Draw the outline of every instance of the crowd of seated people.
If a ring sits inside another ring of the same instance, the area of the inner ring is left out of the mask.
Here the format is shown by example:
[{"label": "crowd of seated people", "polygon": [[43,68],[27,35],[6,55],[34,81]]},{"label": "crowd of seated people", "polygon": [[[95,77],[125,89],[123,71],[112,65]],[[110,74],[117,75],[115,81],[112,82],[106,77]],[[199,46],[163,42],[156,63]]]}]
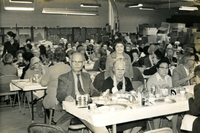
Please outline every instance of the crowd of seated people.
[{"label": "crowd of seated people", "polygon": [[[7,32],[7,42],[0,46],[1,57],[0,66],[0,75],[16,75],[22,79],[27,79],[36,75],[38,75],[38,82],[43,86],[47,86],[47,93],[45,97],[42,97],[43,92],[34,93],[35,103],[36,101],[38,115],[43,118],[42,106],[46,110],[49,118],[49,110],[54,108],[60,103],[65,100],[70,101],[74,100],[76,94],[88,93],[92,96],[99,95],[109,89],[111,93],[117,93],[122,90],[125,93],[131,91],[137,92],[142,91],[140,88],[144,83],[144,79],[147,79],[147,85],[148,91],[151,91],[152,86],[159,88],[170,88],[179,86],[190,85],[194,83],[194,73],[195,66],[198,66],[199,57],[198,56],[198,52],[190,45],[183,44],[183,45],[170,44],[163,48],[161,43],[144,43],[140,45],[135,42],[129,42],[123,37],[121,33],[116,33],[113,38],[105,42],[98,42],[93,39],[87,39],[82,42],[77,41],[73,43],[63,38],[60,41],[57,48],[53,48],[49,46],[41,45],[33,45],[30,39],[26,39],[26,44],[19,48],[19,44],[15,39],[16,35],[12,32]],[[146,120],[143,121],[126,123],[124,124],[119,124],[119,130],[130,133],[140,131],[146,124]],[[67,133],[70,120],[74,117],[66,113],[57,123],[57,125],[62,127]],[[88,72],[90,71],[85,68],[86,63],[94,64],[93,70],[100,72],[95,78],[93,83]],[[174,114],[172,120],[172,128],[174,133],[177,133],[177,114]],[[106,127],[96,128],[84,121],[82,122],[87,125],[94,131],[104,131]],[[155,128],[159,128],[160,118],[155,118],[154,121]],[[26,92],[26,96],[30,97],[30,93]],[[62,119],[66,119],[64,124]],[[82,90],[78,90],[81,86]],[[77,83],[80,81],[80,86]],[[56,123],[52,120],[54,124]]]}]

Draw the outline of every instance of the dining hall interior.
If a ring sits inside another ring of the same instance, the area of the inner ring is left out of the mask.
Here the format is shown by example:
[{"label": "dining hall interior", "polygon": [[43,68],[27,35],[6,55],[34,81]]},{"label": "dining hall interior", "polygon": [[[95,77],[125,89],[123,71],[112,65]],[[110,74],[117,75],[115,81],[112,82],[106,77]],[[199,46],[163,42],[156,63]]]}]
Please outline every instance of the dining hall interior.
[{"label": "dining hall interior", "polygon": [[200,0],[0,0],[0,133],[7,133],[100,133],[200,133],[200,56]]}]

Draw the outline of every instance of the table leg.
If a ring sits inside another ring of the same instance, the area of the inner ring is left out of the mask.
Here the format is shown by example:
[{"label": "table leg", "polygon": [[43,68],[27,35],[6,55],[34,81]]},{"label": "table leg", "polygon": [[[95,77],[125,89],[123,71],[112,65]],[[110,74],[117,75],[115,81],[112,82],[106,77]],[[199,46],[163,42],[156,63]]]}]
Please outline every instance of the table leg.
[{"label": "table leg", "polygon": [[116,124],[112,125],[112,133],[117,133],[117,131]]},{"label": "table leg", "polygon": [[[31,110],[32,116],[32,122],[34,122],[34,106],[35,105],[31,104]],[[31,89],[31,103],[33,102],[33,91]]]},{"label": "table leg", "polygon": [[17,91],[18,102],[19,106],[19,112],[21,112],[21,102],[20,98],[19,91]]}]

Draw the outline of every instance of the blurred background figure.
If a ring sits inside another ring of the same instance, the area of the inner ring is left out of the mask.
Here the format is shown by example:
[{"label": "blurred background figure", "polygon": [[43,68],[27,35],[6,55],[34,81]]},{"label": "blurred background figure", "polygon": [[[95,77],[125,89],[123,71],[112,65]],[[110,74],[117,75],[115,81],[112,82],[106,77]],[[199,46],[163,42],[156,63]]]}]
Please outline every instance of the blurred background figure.
[{"label": "blurred background figure", "polygon": [[16,39],[15,41],[16,34],[11,31],[9,31],[9,33],[8,31],[6,35],[7,39],[6,38],[7,42],[4,43],[4,46],[3,55],[7,54],[5,53],[10,53],[13,57],[14,59],[16,56],[16,51],[19,50],[19,46],[20,46],[18,42],[17,41]]},{"label": "blurred background figure", "polygon": [[17,68],[13,66],[13,58],[12,54],[8,53],[3,56],[3,60],[4,66],[3,66],[1,71],[1,75],[17,75],[15,76],[19,75],[17,73]]}]

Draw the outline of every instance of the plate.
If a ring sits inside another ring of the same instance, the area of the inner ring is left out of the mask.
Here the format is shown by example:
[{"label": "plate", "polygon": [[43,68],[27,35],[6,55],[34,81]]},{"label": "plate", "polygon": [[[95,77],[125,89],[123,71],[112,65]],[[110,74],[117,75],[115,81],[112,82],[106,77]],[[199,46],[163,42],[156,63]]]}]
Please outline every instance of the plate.
[{"label": "plate", "polygon": [[102,112],[106,112],[110,110],[110,107],[108,106],[103,106],[99,107],[95,110]]},{"label": "plate", "polygon": [[109,106],[118,110],[123,109],[124,109],[128,106],[125,104],[108,104],[105,106]]}]

